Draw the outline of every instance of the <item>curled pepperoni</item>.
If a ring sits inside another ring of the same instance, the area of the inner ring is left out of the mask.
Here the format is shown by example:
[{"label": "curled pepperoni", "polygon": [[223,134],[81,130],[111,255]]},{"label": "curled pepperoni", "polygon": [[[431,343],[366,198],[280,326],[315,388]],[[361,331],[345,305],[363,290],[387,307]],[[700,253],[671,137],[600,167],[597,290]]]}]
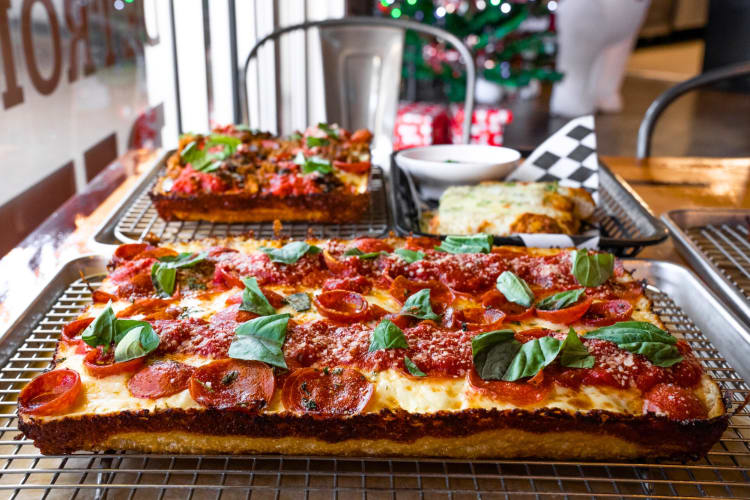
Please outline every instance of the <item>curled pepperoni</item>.
[{"label": "curled pepperoni", "polygon": [[195,370],[195,368],[189,365],[174,361],[159,361],[143,368],[133,375],[128,381],[127,385],[132,395],[139,398],[156,399],[169,396],[180,392],[186,389],[190,378]]},{"label": "curled pepperoni", "polygon": [[546,329],[542,328],[534,328],[514,333],[515,339],[522,343],[525,343],[532,340],[548,336],[555,333],[553,330]]},{"label": "curled pepperoni", "polygon": [[79,374],[75,371],[68,369],[61,369],[44,373],[34,378],[20,393],[18,397],[18,407],[20,413],[40,416],[58,414],[63,413],[75,404],[77,398],[81,391],[82,386]]},{"label": "curled pepperoni", "polygon": [[137,256],[139,259],[148,258],[154,258],[158,259],[164,257],[178,256],[178,252],[170,248],[164,247],[157,247],[153,248],[149,248]]},{"label": "curled pepperoni", "polygon": [[215,266],[214,275],[213,279],[214,283],[222,284],[228,288],[236,287],[240,288],[244,288],[244,284],[241,280],[239,276],[236,275],[232,268],[232,264],[228,262],[221,262]]},{"label": "curled pepperoni", "polygon": [[145,243],[133,243],[129,244],[123,244],[117,247],[113,254],[112,264],[116,266],[126,261],[133,260],[137,256],[147,249],[149,245]]},{"label": "curled pepperoni", "polygon": [[533,384],[528,381],[522,382],[512,382],[489,380],[484,380],[480,378],[475,369],[472,368],[468,374],[469,382],[473,388],[482,394],[496,400],[513,404],[517,406],[526,406],[541,402],[547,397],[553,386],[548,377],[534,377],[536,383]]},{"label": "curled pepperoni", "polygon": [[158,298],[146,298],[142,299],[136,299],[131,305],[117,313],[117,318],[130,318],[138,315],[142,315],[144,321],[171,319],[175,319],[179,314],[179,308],[172,307],[172,301]]},{"label": "curled pepperoni", "polygon": [[231,408],[246,408],[252,410],[257,410],[266,406],[273,396],[275,385],[273,371],[267,364],[256,361],[246,361],[228,358],[214,361],[197,369],[190,378],[189,385],[190,394],[195,401],[203,406],[220,409]]},{"label": "curled pepperoni", "polygon": [[101,290],[95,290],[92,294],[92,299],[94,303],[107,303],[111,301],[115,303],[118,299],[118,297],[112,294],[105,292]]},{"label": "curled pepperoni", "polygon": [[499,328],[505,319],[505,315],[502,311],[480,307],[457,310],[450,308],[447,309],[443,319],[444,326],[451,328],[460,328],[465,331],[490,331]]},{"label": "curled pepperoni", "polygon": [[358,129],[352,133],[350,141],[353,143],[367,143],[371,141],[374,135],[367,129]]},{"label": "curled pepperoni", "polygon": [[137,371],[144,365],[144,358],[140,357],[128,361],[120,362],[114,362],[114,349],[112,348],[105,354],[100,346],[89,351],[84,358],[83,364],[89,374],[94,377],[100,378],[123,373],[132,373]]},{"label": "curled pepperoni", "polygon": [[335,321],[347,323],[355,322],[361,320],[367,316],[368,310],[368,303],[363,296],[358,293],[345,290],[332,290],[321,293],[313,298],[313,302],[320,313],[324,316]]},{"label": "curled pepperoni", "polygon": [[91,317],[75,320],[65,325],[62,330],[61,336],[63,340],[70,342],[76,341],[81,332],[93,322],[95,318]]},{"label": "curled pepperoni", "polygon": [[536,315],[541,319],[555,323],[568,325],[577,321],[587,312],[592,303],[592,299],[589,297],[585,297],[584,299],[571,306],[562,309],[549,311],[538,309],[536,309]]},{"label": "curled pepperoni", "polygon": [[443,283],[435,280],[423,281],[410,280],[403,276],[398,276],[393,281],[389,289],[389,293],[397,300],[403,304],[409,296],[425,288],[430,289],[430,299],[432,308],[434,312],[441,314],[453,303],[455,296],[453,292]]},{"label": "curled pepperoni", "polygon": [[405,243],[405,248],[410,250],[417,251],[433,250],[437,246],[438,246],[442,243],[439,239],[427,237],[415,237],[407,237]]},{"label": "curled pepperoni", "polygon": [[328,252],[328,250],[323,250],[322,254],[326,266],[332,273],[337,274],[343,274],[352,267],[344,260],[340,260],[335,257]]},{"label": "curled pepperoni", "polygon": [[368,253],[379,252],[383,251],[388,253],[393,252],[393,247],[385,241],[380,239],[374,238],[358,238],[352,242],[353,246],[355,247],[364,253]]},{"label": "curled pepperoni", "polygon": [[581,319],[584,324],[592,326],[608,326],[618,322],[627,321],[633,313],[633,307],[628,301],[620,299],[615,299],[593,303],[585,314]]},{"label": "curled pepperoni", "polygon": [[376,304],[369,304],[368,309],[367,316],[366,320],[378,320],[390,314],[387,310]]},{"label": "curled pepperoni", "polygon": [[371,164],[369,161],[355,162],[347,162],[336,160],[333,161],[333,166],[339,169],[350,173],[357,174],[364,174],[370,170]]},{"label": "curled pepperoni", "polygon": [[704,419],[708,417],[708,413],[706,408],[699,398],[689,389],[684,388],[671,384],[658,384],[645,394],[643,409],[644,413],[649,412],[664,414],[671,419],[680,420]]},{"label": "curled pepperoni", "polygon": [[347,290],[363,294],[368,292],[372,289],[372,284],[370,280],[364,276],[358,275],[354,277],[338,278],[332,278],[328,279],[323,283],[322,290],[326,291],[338,289],[339,290]]},{"label": "curled pepperoni", "polygon": [[320,415],[352,415],[362,412],[370,400],[374,390],[373,384],[368,381],[364,375],[357,371],[349,368],[338,368],[321,370],[316,368],[304,368],[293,373],[285,382],[282,391],[282,401],[286,409],[298,413],[308,413]]},{"label": "curled pepperoni", "polygon": [[505,321],[520,321],[528,318],[532,316],[534,312],[534,307],[525,308],[524,306],[508,301],[500,291],[496,289],[492,289],[482,295],[481,301],[483,306],[501,310],[505,315]]}]

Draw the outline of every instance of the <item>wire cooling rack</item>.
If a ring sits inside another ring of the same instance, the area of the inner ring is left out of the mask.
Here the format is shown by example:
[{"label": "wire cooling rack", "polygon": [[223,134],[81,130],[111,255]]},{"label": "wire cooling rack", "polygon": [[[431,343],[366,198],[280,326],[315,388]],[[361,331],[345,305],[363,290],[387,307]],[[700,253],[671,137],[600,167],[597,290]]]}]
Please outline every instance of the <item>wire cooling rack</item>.
[{"label": "wire cooling rack", "polygon": [[[146,180],[139,190],[139,194],[115,223],[114,228],[114,236],[120,242],[128,242],[141,241],[149,235],[156,236],[163,243],[192,240],[210,237],[221,237],[245,235],[252,231],[256,238],[271,238],[277,235],[273,222],[224,224],[201,221],[165,221],[159,216],[148,195],[159,175],[155,175]],[[385,234],[389,225],[383,170],[373,165],[370,180],[370,203],[366,212],[360,221],[353,223],[321,223],[293,222],[283,223],[279,236],[294,238],[316,237],[321,238],[353,238],[357,236],[379,237]],[[120,211],[115,211],[115,217],[119,216]]]},{"label": "wire cooling rack", "polygon": [[[724,436],[706,457],[694,463],[622,463],[497,460],[394,459],[257,456],[183,456],[125,453],[83,453],[55,456],[42,456],[30,441],[18,437],[15,400],[19,391],[31,378],[48,367],[62,326],[76,317],[79,311],[90,302],[89,288],[80,279],[69,286],[0,370],[0,492],[13,498],[159,498],[227,499],[231,498],[382,499],[607,498],[750,498],[750,412],[743,408],[734,415]],[[748,395],[750,388],[685,314],[666,295],[653,288],[648,291],[656,311],[669,330],[681,333],[723,390],[733,412]],[[94,289],[100,284],[94,276],[88,280]]]},{"label": "wire cooling rack", "polygon": [[692,239],[704,254],[721,272],[729,280],[740,290],[746,299],[750,299],[750,231],[747,225],[739,224],[709,224],[704,226],[691,228],[686,231],[687,235]]}]

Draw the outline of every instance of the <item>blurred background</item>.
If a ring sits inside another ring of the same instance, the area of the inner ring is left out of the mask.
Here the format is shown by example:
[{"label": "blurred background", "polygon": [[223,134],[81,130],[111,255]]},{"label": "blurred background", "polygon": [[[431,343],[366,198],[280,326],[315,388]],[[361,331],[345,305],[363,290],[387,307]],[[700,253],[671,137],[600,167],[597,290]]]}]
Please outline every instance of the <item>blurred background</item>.
[{"label": "blurred background", "polygon": [[[528,152],[571,117],[595,112],[600,155],[634,156],[637,129],[649,104],[670,86],[711,69],[747,60],[750,56],[750,2],[743,0],[325,0],[0,0],[0,54],[2,58],[0,130],[0,218],[3,229],[0,256],[7,252],[61,205],[124,153],[135,148],[174,147],[180,132],[208,130],[211,125],[241,120],[240,88],[244,61],[255,42],[275,29],[304,21],[356,15],[407,19],[447,30],[461,39],[471,51],[478,69],[471,142],[504,145]],[[390,144],[394,149],[460,140],[466,86],[464,69],[454,48],[409,31],[404,39],[400,96]],[[283,134],[326,119],[319,37],[313,32],[296,33],[263,48],[249,68],[247,82],[249,124]],[[741,79],[685,95],[666,111],[653,138],[653,150],[662,156],[746,156],[750,150],[750,81]]]}]

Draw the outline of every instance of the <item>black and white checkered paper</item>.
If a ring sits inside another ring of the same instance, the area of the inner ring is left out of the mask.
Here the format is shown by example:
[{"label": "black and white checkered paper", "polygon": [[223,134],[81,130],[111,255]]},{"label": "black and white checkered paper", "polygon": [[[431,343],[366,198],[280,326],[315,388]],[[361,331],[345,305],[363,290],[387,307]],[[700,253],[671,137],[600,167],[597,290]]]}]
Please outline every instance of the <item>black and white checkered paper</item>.
[{"label": "black and white checkered paper", "polygon": [[[560,186],[583,187],[591,193],[594,200],[598,204],[598,190],[599,184],[594,117],[590,115],[573,119],[546,140],[516,169],[505,179],[509,181],[558,182]],[[562,234],[518,234],[528,247],[571,247],[598,249],[600,234],[596,228],[583,234],[590,237],[576,245],[570,236]]]}]

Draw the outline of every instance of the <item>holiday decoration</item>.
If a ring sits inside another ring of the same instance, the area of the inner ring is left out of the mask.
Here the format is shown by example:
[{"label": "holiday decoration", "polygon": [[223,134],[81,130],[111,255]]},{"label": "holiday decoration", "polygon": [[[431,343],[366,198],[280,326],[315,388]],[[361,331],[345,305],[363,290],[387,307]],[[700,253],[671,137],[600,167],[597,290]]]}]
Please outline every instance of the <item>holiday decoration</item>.
[{"label": "holiday decoration", "polygon": [[[381,0],[377,4],[379,13],[396,18],[406,18],[440,27],[461,38],[473,53],[479,76],[488,82],[509,90],[511,95],[524,95],[517,90],[538,81],[557,81],[563,76],[554,70],[555,37],[552,13],[558,8],[556,0]],[[405,41],[403,75],[405,79],[428,80],[438,79],[444,83],[445,93],[450,101],[464,100],[466,82],[463,67],[458,52],[449,45],[407,30]],[[419,91],[419,85],[410,87]],[[499,97],[504,92],[496,92]]]},{"label": "holiday decoration", "polygon": [[[510,123],[513,117],[509,110],[490,106],[479,106],[474,109],[471,124],[471,130],[470,143],[485,144],[498,146],[502,146],[503,142],[503,134],[504,126]],[[452,117],[450,125],[451,134],[453,143],[461,143],[465,113],[462,105],[451,104]]]},{"label": "holiday decoration", "polygon": [[398,150],[413,147],[435,144],[445,144],[451,142],[450,131],[450,116],[447,106],[436,104],[418,102],[420,103],[401,103],[398,108],[394,130],[394,150]]}]

